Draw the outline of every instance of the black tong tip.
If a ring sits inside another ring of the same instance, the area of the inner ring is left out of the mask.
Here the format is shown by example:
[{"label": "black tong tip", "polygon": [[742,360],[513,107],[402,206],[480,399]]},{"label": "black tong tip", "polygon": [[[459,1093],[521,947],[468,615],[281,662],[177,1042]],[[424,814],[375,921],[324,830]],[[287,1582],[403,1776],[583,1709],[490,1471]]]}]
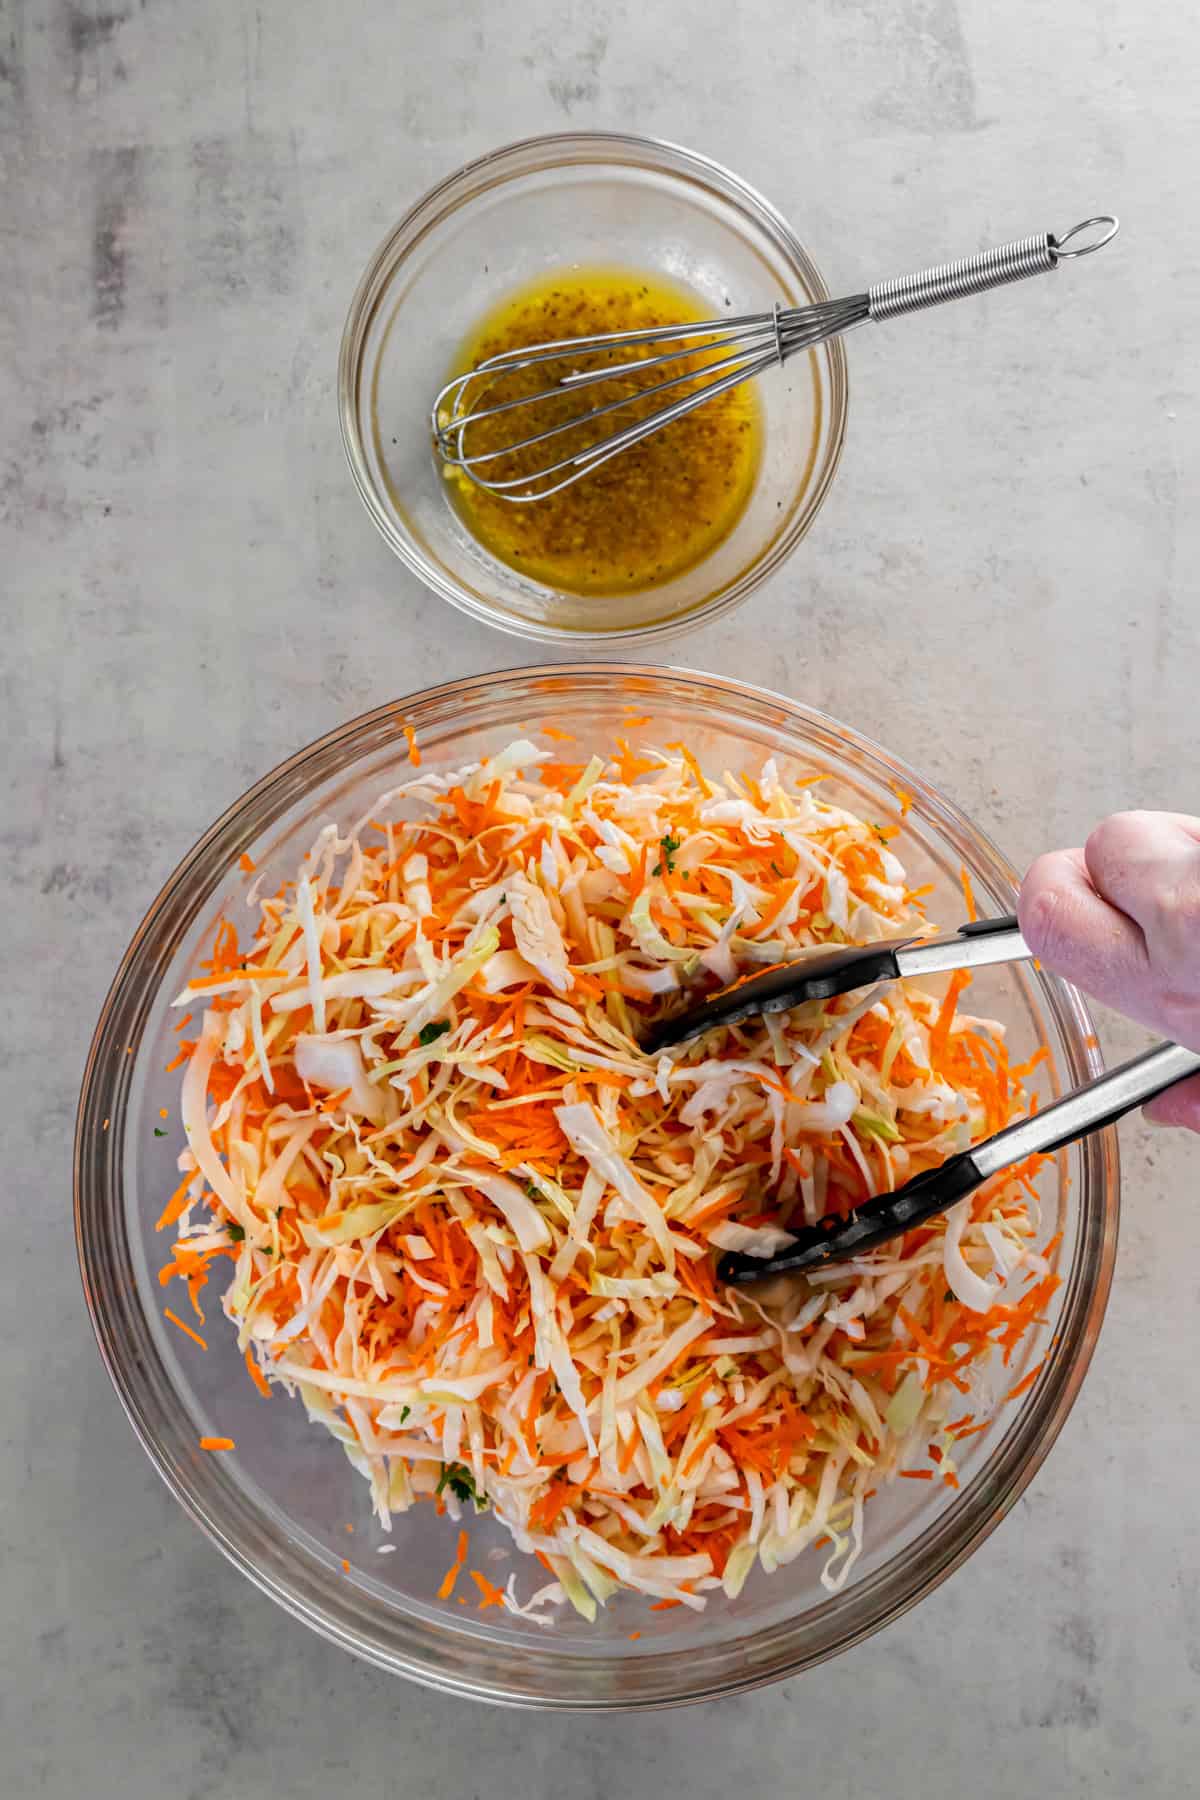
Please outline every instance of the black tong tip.
[{"label": "black tong tip", "polygon": [[805,954],[800,958],[768,967],[756,974],[746,975],[673,1016],[658,1020],[641,1034],[641,1047],[648,1056],[716,1028],[734,1025],[752,1016],[785,1011],[806,1002],[824,1000],[898,976],[896,953],[913,940],[907,939],[871,945],[847,945]]},{"label": "black tong tip", "polygon": [[984,1179],[970,1152],[961,1152],[936,1168],[920,1173],[895,1191],[868,1200],[846,1219],[828,1218],[795,1234],[792,1244],[767,1259],[740,1252],[728,1252],[720,1258],[717,1270],[718,1280],[734,1285],[745,1285],[777,1275],[799,1273],[847,1260],[907,1232],[972,1192]]}]

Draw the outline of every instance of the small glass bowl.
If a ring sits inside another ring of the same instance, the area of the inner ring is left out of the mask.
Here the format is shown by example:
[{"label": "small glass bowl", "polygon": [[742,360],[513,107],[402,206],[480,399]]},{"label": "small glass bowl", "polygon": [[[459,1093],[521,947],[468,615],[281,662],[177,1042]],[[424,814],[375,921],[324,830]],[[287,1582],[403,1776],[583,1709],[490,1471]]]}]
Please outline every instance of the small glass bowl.
[{"label": "small glass bowl", "polygon": [[449,505],[430,444],[430,404],[468,332],[507,294],[565,265],[627,267],[666,275],[709,303],[713,316],[825,300],[829,292],[807,253],[775,210],[739,178],[705,157],[665,143],[613,133],[555,134],[511,145],[467,165],[420,200],[380,247],[358,286],[344,330],[339,361],[339,405],[344,446],[360,493],[374,522],[397,555],[436,593],[471,615],[511,633],[539,640],[613,644],[661,636],[732,608],[783,562],[811,525],[837,468],[845,429],[847,388],[844,351],[836,339],[758,379],[764,427],[761,465],[754,491],[734,531],[703,561],[671,580],[640,592],[581,596],[530,581],[485,552]]},{"label": "small glass bowl", "polygon": [[[207,1353],[165,1322],[157,1269],[169,1259],[155,1222],[177,1181],[179,1078],[173,997],[198,970],[219,917],[246,922],[245,889],[260,876],[268,892],[294,872],[322,822],[357,818],[406,764],[405,725],[416,728],[426,765],[443,768],[487,755],[544,720],[569,723],[581,759],[624,735],[634,746],[684,737],[706,767],[739,769],[775,755],[784,773],[827,771],[825,793],[871,819],[896,815],[895,785],[914,796],[898,845],[913,882],[934,884],[929,916],[948,925],[961,918],[960,870],[967,869],[982,911],[1012,910],[1013,870],[950,801],[875,744],[818,712],[744,684],[708,675],[612,664],[534,668],[452,682],[354,720],[282,764],[234,804],[187,856],[154,902],[122,961],[98,1024],[84,1079],[75,1141],[76,1232],[85,1292],[103,1358],[138,1436],[171,1490],[234,1564],[303,1622],[379,1666],[460,1695],[545,1708],[636,1709],[726,1694],[803,1670],[894,1620],[968,1557],[1013,1505],[1047,1453],[1078,1392],[1099,1330],[1111,1278],[1118,1214],[1117,1142],[1111,1130],[1071,1147],[1042,1180],[1045,1231],[1061,1230],[1060,1289],[1007,1368],[995,1369],[997,1399],[1032,1372],[1033,1384],[956,1452],[961,1491],[933,1482],[895,1481],[870,1502],[865,1553],[843,1592],[829,1596],[819,1584],[820,1555],[810,1554],[770,1576],[755,1574],[734,1603],[715,1593],[703,1613],[649,1611],[639,1596],[617,1595],[591,1628],[569,1613],[549,1628],[436,1596],[457,1532],[427,1504],[397,1518],[389,1539],[371,1517],[367,1487],[332,1440],[280,1392],[265,1402],[251,1384],[210,1282],[205,1292]],[[980,971],[971,990],[973,1010],[1005,1022],[1014,1059],[1046,1042],[1052,1054],[1043,1095],[1100,1071],[1089,1013],[1076,992],[1029,966]],[[525,1595],[541,1576],[486,1514],[470,1521],[470,1564],[502,1583],[512,1569]],[[210,1455],[197,1447],[204,1433],[232,1436],[237,1451]],[[244,853],[257,865],[257,877],[238,872]],[[171,1122],[158,1138],[160,1107]]]}]

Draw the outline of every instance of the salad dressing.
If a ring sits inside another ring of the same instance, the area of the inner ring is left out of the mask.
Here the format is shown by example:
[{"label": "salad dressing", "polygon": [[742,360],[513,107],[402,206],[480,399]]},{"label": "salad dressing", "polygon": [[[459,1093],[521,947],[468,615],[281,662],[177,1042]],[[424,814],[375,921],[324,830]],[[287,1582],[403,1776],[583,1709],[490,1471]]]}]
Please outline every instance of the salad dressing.
[{"label": "salad dressing", "polygon": [[[731,534],[743,514],[757,475],[762,447],[761,411],[753,383],[747,382],[673,422],[564,490],[521,505],[482,489],[461,471],[446,466],[446,492],[465,527],[487,552],[534,581],[579,594],[634,592],[666,582],[695,566]],[[461,348],[450,374],[462,373],[494,355],[549,341],[704,320],[712,306],[660,276],[615,269],[566,269],[510,296],[485,316]],[[528,474],[605,437],[692,390],[686,382],[655,398],[638,400],[636,393],[676,373],[704,367],[698,357],[625,378],[631,404],[620,412],[505,456],[485,469],[492,479]],[[578,415],[586,403],[576,393],[474,425],[467,444],[471,454],[487,452]],[[544,391],[548,379],[545,365],[513,373],[479,405]],[[570,366],[583,370],[602,367],[602,356],[593,353]],[[628,361],[636,352],[628,348],[604,353],[608,361]],[[605,384],[605,400],[617,392]]]}]

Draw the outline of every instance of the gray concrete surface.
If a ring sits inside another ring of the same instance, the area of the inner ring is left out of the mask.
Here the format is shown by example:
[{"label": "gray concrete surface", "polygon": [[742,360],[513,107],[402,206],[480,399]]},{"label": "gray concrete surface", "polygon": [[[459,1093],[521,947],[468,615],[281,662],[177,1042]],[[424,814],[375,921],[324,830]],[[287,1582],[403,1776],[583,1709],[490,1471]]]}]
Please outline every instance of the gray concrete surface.
[{"label": "gray concrete surface", "polygon": [[[597,1723],[464,1710],[356,1665],[291,1623],[235,1575],[174,1507],[135,1445],[92,1348],[69,1236],[69,1135],[82,1057],[109,974],[146,901],[196,835],[254,776],[334,722],[428,680],[535,658],[445,609],[401,572],[369,527],[343,466],[332,398],[337,336],[360,265],[397,213],[432,180],[493,143],[540,130],[604,124],[681,139],[733,164],[787,212],[837,287],[1111,207],[1126,229],[1106,259],[1035,286],[851,341],[852,423],[840,481],[802,554],[740,615],[681,642],[675,658],[775,685],[871,730],[941,783],[1021,862],[1131,802],[1198,810],[1197,623],[1200,261],[1193,206],[1199,29],[1193,9],[1075,0],[1049,7],[975,0],[771,0],[757,8],[647,0],[322,4],[317,0],[0,0],[0,746],[0,1094],[4,1147],[0,1418],[0,1791],[6,1796],[407,1796],[683,1796],[814,1791],[829,1799],[1182,1794],[1194,1785],[1200,1610],[1197,1149],[1165,1133],[1126,1128],[1126,1227],[1109,1319],[1081,1404],[1029,1495],[969,1567],[899,1626],[808,1678],[697,1713]],[[1138,1039],[1111,1023],[1111,1053]]]}]

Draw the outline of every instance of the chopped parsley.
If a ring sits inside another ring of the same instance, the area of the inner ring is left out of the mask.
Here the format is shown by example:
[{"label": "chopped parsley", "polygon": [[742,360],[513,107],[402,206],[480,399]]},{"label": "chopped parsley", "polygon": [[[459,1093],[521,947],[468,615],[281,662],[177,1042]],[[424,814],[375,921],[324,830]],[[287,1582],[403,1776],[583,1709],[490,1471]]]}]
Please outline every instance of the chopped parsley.
[{"label": "chopped parsley", "polygon": [[154,1127],[154,1135],[158,1138],[165,1137],[167,1133],[165,1129],[158,1127]]},{"label": "chopped parsley", "polygon": [[244,1241],[246,1233],[243,1227],[239,1224],[235,1222],[228,1222],[227,1229],[229,1235],[233,1242],[238,1243]]},{"label": "chopped parsley", "polygon": [[477,1511],[483,1511],[487,1504],[486,1496],[481,1496],[476,1490],[470,1471],[460,1464],[452,1463],[443,1466],[436,1488],[436,1493],[439,1497],[447,1487],[461,1502],[473,1501]]},{"label": "chopped parsley", "polygon": [[536,1201],[542,1198],[541,1192],[533,1181],[527,1181],[524,1190],[526,1194],[531,1200]]},{"label": "chopped parsley", "polygon": [[655,866],[652,873],[656,876],[661,875],[665,866],[667,873],[674,873],[675,869],[674,855],[681,847],[682,840],[667,834],[660,839],[660,847],[663,853],[662,859]]},{"label": "chopped parsley", "polygon": [[428,1046],[450,1031],[451,1027],[450,1020],[432,1022],[423,1027],[418,1036],[418,1043],[423,1047]]},{"label": "chopped parsley", "polygon": [[408,1405],[402,1407],[399,1421],[402,1426],[410,1415],[411,1409]]}]

